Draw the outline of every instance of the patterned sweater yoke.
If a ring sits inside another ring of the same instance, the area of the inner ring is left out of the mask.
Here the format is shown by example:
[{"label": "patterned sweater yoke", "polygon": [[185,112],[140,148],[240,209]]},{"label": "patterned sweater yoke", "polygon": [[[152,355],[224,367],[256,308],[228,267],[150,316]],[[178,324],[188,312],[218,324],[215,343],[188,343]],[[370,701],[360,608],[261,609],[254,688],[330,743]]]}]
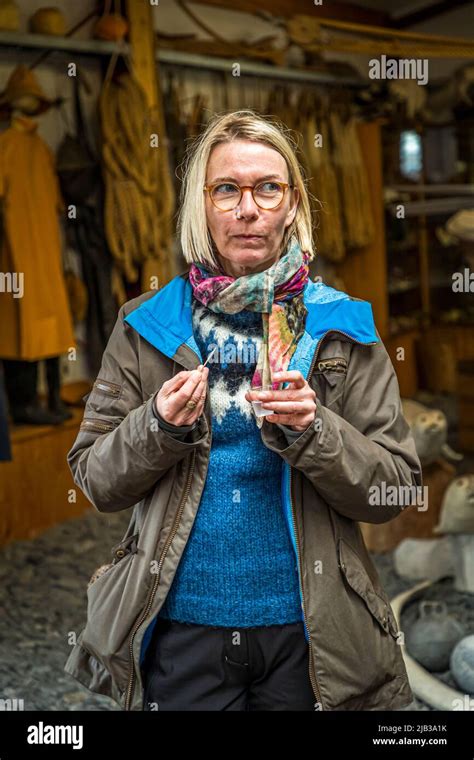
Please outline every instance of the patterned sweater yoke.
[{"label": "patterned sweater yoke", "polygon": [[282,461],[279,455],[264,446],[249,403],[245,398],[257,361],[262,339],[262,318],[260,313],[245,310],[236,314],[218,314],[192,299],[193,331],[204,361],[214,351],[209,363],[209,387],[212,422],[212,443],[206,481],[195,520],[169,592],[159,615],[172,620],[213,626],[250,627],[298,622],[303,619],[295,554],[285,520],[281,498],[281,475]]}]

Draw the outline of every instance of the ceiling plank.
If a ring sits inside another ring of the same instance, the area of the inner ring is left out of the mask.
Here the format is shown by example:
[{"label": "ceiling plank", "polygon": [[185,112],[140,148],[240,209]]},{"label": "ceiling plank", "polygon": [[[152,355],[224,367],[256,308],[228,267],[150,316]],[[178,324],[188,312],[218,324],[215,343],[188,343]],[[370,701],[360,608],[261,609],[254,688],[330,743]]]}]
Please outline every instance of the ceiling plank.
[{"label": "ceiling plank", "polygon": [[233,0],[230,9],[228,0],[192,0],[192,4],[207,5],[217,7],[222,7],[228,10],[244,12],[255,14],[256,10],[270,13],[275,16],[288,17],[298,14],[314,15],[323,18],[330,18],[382,26],[393,26],[390,14],[360,7],[349,3],[336,1],[316,6],[312,0],[261,0],[257,3],[253,0]]},{"label": "ceiling plank", "polygon": [[434,18],[444,13],[472,2],[472,0],[440,0],[433,4],[419,10],[407,13],[394,19],[391,24],[397,28],[402,29]]}]

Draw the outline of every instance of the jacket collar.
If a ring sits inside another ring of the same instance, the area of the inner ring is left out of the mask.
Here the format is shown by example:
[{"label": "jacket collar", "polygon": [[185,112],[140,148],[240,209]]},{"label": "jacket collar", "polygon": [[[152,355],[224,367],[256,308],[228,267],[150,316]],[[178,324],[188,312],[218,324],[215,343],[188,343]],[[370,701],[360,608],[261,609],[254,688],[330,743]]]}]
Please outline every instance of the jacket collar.
[{"label": "jacket collar", "polygon": [[[187,272],[176,276],[153,296],[144,302],[126,316],[125,321],[153,346],[171,359],[191,368],[198,365],[188,354],[186,347],[196,354],[201,364],[204,360],[193,334],[191,305],[192,289]],[[379,342],[374,323],[371,304],[366,301],[352,300],[346,293],[334,289],[320,282],[316,283],[308,279],[304,292],[304,302],[308,311],[305,330],[291,359],[288,369],[299,369],[306,378],[313,354],[322,336],[329,331],[338,331],[357,342],[370,345]]]}]

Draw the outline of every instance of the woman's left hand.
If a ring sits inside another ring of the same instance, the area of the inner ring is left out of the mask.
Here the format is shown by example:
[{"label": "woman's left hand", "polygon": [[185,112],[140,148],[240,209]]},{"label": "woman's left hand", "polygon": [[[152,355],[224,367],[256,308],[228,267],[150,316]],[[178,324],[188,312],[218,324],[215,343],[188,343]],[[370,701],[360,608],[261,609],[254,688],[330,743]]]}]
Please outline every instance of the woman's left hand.
[{"label": "woman's left hand", "polygon": [[303,431],[314,421],[317,408],[316,401],[316,394],[302,375],[300,371],[293,370],[273,374],[273,381],[291,383],[290,387],[280,390],[272,390],[264,391],[250,390],[246,392],[245,398],[249,401],[261,400],[263,409],[272,409],[276,414],[269,415],[263,418],[267,421],[286,425],[295,431]]}]

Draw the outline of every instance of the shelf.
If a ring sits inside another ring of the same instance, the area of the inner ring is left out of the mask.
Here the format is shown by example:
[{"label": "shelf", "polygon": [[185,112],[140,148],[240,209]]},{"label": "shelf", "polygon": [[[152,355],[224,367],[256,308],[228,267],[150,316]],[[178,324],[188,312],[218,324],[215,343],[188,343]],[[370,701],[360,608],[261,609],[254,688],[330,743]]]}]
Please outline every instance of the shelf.
[{"label": "shelf", "polygon": [[453,280],[449,278],[438,278],[436,279],[430,280],[430,284],[429,282],[431,288],[452,288],[453,284]]},{"label": "shelf", "polygon": [[403,337],[412,338],[416,340],[421,338],[421,331],[420,327],[415,326],[408,328],[402,328],[402,329],[392,333],[390,333],[389,338],[390,339]]},{"label": "shelf", "polygon": [[419,288],[420,284],[419,280],[412,281],[405,283],[401,283],[389,285],[388,290],[388,294],[396,294],[405,293]]},{"label": "shelf", "polygon": [[474,320],[472,321],[445,322],[438,320],[434,318],[431,323],[430,327],[435,328],[450,328],[448,329],[457,328],[468,329],[472,330],[474,327]]},{"label": "shelf", "polygon": [[392,241],[387,241],[387,251],[389,254],[392,253],[397,255],[406,253],[414,250],[418,250],[419,247],[418,242],[416,242],[405,244],[397,244]]},{"label": "shelf", "polygon": [[117,43],[93,39],[80,39],[73,37],[65,37],[53,35],[47,35],[28,33],[25,34],[16,32],[0,31],[0,47],[11,48],[20,48],[34,50],[52,50],[56,52],[71,52],[85,55],[100,56],[109,56],[115,53],[124,52],[128,52],[128,44],[118,45]]},{"label": "shelf", "polygon": [[64,430],[77,430],[83,417],[84,411],[83,407],[68,407],[68,409],[73,415],[73,417],[57,425],[45,425],[15,424],[10,421],[10,427],[9,427],[11,443],[16,444],[22,443],[29,440],[36,439],[64,432]]},{"label": "shelf", "polygon": [[395,218],[400,205],[404,206],[406,217],[422,215],[432,216],[453,213],[461,209],[472,209],[474,206],[474,198],[469,196],[458,196],[460,197],[438,198],[428,200],[414,201],[394,203],[390,202],[386,207]]},{"label": "shelf", "polygon": [[448,195],[459,194],[474,195],[474,186],[471,184],[420,184],[416,185],[399,184],[387,186],[383,189],[404,192],[423,193],[427,195],[434,195],[439,194]]},{"label": "shelf", "polygon": [[[42,50],[98,57],[116,54],[130,54],[130,45],[125,42],[118,43],[92,39],[84,39],[27,33],[0,31],[0,48],[20,48],[34,50]],[[331,84],[357,88],[365,87],[368,83],[362,79],[350,78],[342,78],[329,73],[259,63],[244,59],[239,61],[241,75],[245,75],[313,84]],[[180,66],[201,70],[226,72],[231,76],[234,59],[209,56],[166,49],[156,49],[156,59],[161,65]]]},{"label": "shelf", "polygon": [[[268,78],[304,82],[315,84],[332,84],[360,88],[367,86],[367,81],[349,78],[342,78],[331,74],[294,68],[283,67],[243,60],[239,62],[241,75],[259,76]],[[162,49],[157,52],[157,57],[160,63],[189,67],[200,69],[213,70],[231,73],[234,62],[231,58],[210,57],[192,53]]]}]

